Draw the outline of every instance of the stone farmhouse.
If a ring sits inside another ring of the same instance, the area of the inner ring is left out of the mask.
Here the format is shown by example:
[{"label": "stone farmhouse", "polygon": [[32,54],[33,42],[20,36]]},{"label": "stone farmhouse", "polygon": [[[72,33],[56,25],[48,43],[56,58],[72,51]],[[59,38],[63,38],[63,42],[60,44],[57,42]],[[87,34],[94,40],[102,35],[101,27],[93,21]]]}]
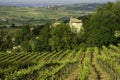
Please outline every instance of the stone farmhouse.
[{"label": "stone farmhouse", "polygon": [[75,18],[71,18],[69,23],[71,30],[72,31],[78,33],[82,28],[82,20],[80,20]]},{"label": "stone farmhouse", "polygon": [[[80,18],[80,20],[76,18],[70,18],[69,22],[66,24],[70,24],[69,25],[71,29],[71,31],[76,33],[80,32],[80,31],[82,28],[82,20]],[[60,22],[57,22],[53,23],[50,27],[50,28],[53,27],[57,27],[55,26],[62,24]]]}]

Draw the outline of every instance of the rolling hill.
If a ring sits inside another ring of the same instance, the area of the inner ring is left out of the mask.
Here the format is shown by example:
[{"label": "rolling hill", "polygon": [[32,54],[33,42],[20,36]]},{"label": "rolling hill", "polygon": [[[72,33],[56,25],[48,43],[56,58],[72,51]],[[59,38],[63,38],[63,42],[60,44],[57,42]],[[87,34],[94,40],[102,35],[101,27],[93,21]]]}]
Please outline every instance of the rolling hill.
[{"label": "rolling hill", "polygon": [[96,10],[96,6],[99,5],[99,6],[103,6],[104,4],[93,3],[91,4],[84,3],[82,4],[75,4],[71,5],[55,6],[51,6],[40,8],[42,7],[17,7],[13,6],[15,7],[4,6],[0,6],[0,25],[9,25],[13,24],[13,23],[17,25],[26,24],[26,23],[29,24],[35,24],[33,25],[38,24],[36,25],[41,24],[45,24],[43,23],[59,20],[60,18],[64,19],[72,17],[70,16],[74,17],[78,17],[81,16],[86,15],[95,11]]}]

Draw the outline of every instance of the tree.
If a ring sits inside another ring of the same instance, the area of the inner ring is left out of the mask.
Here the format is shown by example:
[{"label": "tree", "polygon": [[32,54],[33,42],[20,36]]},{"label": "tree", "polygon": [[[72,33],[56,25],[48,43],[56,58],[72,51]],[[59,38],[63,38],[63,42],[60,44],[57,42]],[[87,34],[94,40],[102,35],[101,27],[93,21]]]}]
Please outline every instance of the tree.
[{"label": "tree", "polygon": [[12,24],[11,24],[10,28],[15,28],[16,27],[14,23]]},{"label": "tree", "polygon": [[29,52],[33,51],[32,50],[32,48],[28,41],[24,41],[21,45],[22,49],[22,51]]},{"label": "tree", "polygon": [[24,39],[22,40],[28,40],[32,37],[29,36],[31,36],[30,32],[30,28],[29,25],[23,25],[21,31],[21,36],[23,37],[20,37]]},{"label": "tree", "polygon": [[77,38],[76,40],[76,34],[72,32],[71,31],[71,30],[68,24],[66,24],[62,23],[62,24],[55,26],[57,27],[52,27],[50,32],[51,36],[49,40],[49,45],[50,45],[52,50],[56,50],[57,51],[61,50],[72,49],[76,47],[77,45],[77,40],[76,42]]},{"label": "tree", "polygon": [[35,43],[34,46],[35,44],[34,51],[40,52],[39,51],[41,52],[42,51],[49,51],[50,49],[49,43],[50,31],[50,24],[48,23],[46,23],[44,27],[40,30],[40,35],[36,37],[38,38],[35,40]]},{"label": "tree", "polygon": [[30,29],[29,25],[23,25],[22,27],[22,31],[21,31],[23,36],[26,36],[29,32],[30,34]]},{"label": "tree", "polygon": [[97,46],[101,47],[103,45],[109,46],[107,45],[111,44],[117,44],[116,37],[113,35],[115,35],[115,31],[118,30],[120,30],[120,26],[119,28],[120,24],[119,25],[120,21],[120,3],[110,3],[110,2],[106,4],[103,8],[99,8],[96,13],[89,15],[83,19],[83,25],[85,33],[83,37],[83,38],[88,46]]}]

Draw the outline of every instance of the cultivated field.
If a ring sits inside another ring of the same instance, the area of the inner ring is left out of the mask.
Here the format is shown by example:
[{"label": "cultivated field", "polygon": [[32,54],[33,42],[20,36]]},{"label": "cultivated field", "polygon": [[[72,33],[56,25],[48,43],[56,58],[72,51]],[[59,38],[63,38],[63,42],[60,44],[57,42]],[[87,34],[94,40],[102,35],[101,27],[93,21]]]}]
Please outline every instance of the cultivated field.
[{"label": "cultivated field", "polygon": [[78,50],[71,50],[55,52],[51,52],[35,53],[0,53],[0,80],[120,80],[120,47],[117,47],[113,45],[110,45],[107,49],[104,45],[102,49],[98,49],[97,47],[93,48],[89,48],[85,49],[82,48]]}]

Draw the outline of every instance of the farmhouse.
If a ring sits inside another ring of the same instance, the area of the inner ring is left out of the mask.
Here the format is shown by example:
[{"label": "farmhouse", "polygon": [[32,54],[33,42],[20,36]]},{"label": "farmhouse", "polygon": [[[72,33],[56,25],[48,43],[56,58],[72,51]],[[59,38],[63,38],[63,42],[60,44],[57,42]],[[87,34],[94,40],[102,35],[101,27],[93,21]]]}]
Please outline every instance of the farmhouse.
[{"label": "farmhouse", "polygon": [[82,20],[77,19],[75,18],[71,18],[69,23],[70,27],[73,32],[77,32],[77,33],[81,30],[82,26]]},{"label": "farmhouse", "polygon": [[[70,18],[69,22],[66,24],[70,24],[69,25],[71,29],[71,31],[76,33],[80,32],[80,31],[82,28],[82,20],[80,18],[80,20],[76,18]],[[57,27],[55,26],[62,24],[60,22],[57,22],[53,23],[50,27],[50,28],[53,27]]]}]

